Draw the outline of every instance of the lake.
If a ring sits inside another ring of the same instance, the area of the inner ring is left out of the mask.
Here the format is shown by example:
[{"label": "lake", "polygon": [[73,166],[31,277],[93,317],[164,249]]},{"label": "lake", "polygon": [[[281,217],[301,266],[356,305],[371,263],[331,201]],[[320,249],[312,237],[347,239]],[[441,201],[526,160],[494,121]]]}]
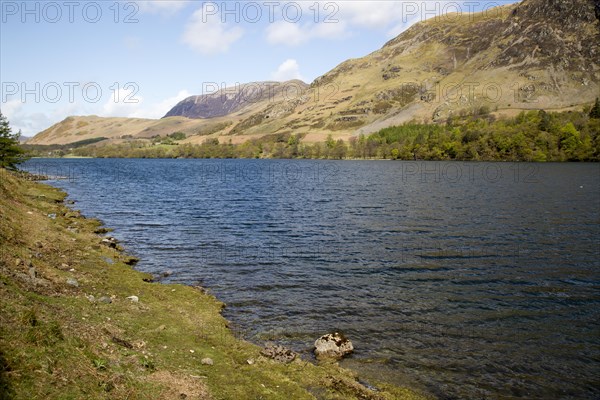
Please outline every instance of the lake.
[{"label": "lake", "polygon": [[600,399],[600,164],[563,164],[278,160],[188,160],[34,159],[25,164],[29,171],[71,178],[49,182],[66,190],[86,216],[102,219],[129,252],[141,258],[138,269],[158,275],[170,270],[167,282],[203,285],[228,305],[224,312],[236,333],[260,345],[269,340],[282,343],[310,358],[310,348],[317,336],[340,329],[354,342],[356,352],[341,364],[357,370],[366,381],[377,378],[427,391],[441,399]]}]

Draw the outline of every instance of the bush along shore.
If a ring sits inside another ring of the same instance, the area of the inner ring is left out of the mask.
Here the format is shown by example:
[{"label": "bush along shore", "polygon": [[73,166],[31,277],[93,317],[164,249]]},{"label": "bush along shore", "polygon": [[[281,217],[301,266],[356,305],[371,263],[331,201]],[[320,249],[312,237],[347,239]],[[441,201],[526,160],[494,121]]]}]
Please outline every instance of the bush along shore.
[{"label": "bush along shore", "polygon": [[65,205],[65,192],[0,169],[0,399],[315,399],[422,399],[426,397],[409,390],[378,382],[362,385],[354,372],[340,368],[336,362],[310,362],[277,345],[263,348],[235,337],[220,312],[224,305],[203,289],[189,286],[154,283],[151,276],[132,269],[136,259],[125,254],[114,240],[103,236],[108,230],[97,220],[87,218]]}]

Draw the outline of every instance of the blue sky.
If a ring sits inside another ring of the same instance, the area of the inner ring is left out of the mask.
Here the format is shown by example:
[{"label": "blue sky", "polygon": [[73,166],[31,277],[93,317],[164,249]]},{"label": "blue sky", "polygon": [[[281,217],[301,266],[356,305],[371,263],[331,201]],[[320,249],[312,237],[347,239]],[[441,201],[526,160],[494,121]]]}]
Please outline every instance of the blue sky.
[{"label": "blue sky", "polygon": [[220,1],[18,1],[0,0],[0,56],[1,110],[8,118],[15,131],[21,129],[24,135],[31,136],[71,115],[87,115],[160,118],[179,101],[188,96],[205,93],[211,88],[255,81],[301,79],[308,83],[345,60],[369,54],[416,22],[433,17],[450,18],[450,13],[486,10],[512,1]]}]

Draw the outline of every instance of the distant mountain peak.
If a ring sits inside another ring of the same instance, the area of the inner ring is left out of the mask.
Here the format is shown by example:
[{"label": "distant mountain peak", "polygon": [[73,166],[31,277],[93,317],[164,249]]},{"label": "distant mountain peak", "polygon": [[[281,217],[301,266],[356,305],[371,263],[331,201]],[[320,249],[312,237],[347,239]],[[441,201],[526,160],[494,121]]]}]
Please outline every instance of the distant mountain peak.
[{"label": "distant mountain peak", "polygon": [[283,100],[287,91],[299,90],[303,91],[307,89],[308,85],[300,80],[292,80],[284,82],[270,81],[254,82],[239,84],[229,87],[223,87],[213,93],[191,96],[180,102],[167,113],[163,118],[175,116],[181,116],[194,119],[199,118],[207,119],[225,116],[234,113],[259,102],[266,101],[273,102]]}]

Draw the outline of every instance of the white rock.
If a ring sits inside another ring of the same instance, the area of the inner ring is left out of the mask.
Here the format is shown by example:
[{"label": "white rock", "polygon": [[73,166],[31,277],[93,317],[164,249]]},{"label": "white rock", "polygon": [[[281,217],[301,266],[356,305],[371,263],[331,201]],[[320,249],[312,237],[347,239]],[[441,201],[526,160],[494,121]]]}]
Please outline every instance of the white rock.
[{"label": "white rock", "polygon": [[133,295],[126,298],[128,299],[135,303],[139,302],[139,300],[138,296]]},{"label": "white rock", "polygon": [[327,358],[340,359],[354,350],[352,342],[341,333],[335,332],[335,333],[323,335],[323,336],[316,340],[314,345],[315,349],[314,352],[317,358]]}]

